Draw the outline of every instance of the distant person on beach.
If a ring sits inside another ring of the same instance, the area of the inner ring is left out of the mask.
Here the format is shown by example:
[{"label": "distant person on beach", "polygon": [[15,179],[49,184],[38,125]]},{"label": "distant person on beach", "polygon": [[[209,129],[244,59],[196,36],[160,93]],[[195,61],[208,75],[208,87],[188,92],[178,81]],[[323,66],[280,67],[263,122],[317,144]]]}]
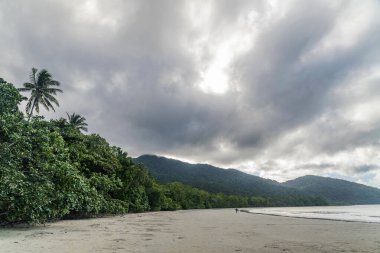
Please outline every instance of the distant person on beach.
[{"label": "distant person on beach", "polygon": [[235,209],[236,213],[240,210],[238,208]]}]

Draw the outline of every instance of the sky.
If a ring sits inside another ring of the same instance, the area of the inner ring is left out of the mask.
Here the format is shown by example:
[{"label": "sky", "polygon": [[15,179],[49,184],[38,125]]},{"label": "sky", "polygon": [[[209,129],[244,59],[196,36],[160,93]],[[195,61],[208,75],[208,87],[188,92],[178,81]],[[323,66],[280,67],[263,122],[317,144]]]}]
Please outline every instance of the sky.
[{"label": "sky", "polygon": [[98,133],[114,145],[120,146],[133,157],[145,154],[155,154],[197,163],[208,163],[225,168],[234,168],[263,177],[283,181],[309,174],[342,178],[380,188],[380,0],[316,0],[312,1],[296,0],[213,0],[153,0],[149,1],[131,0],[64,0],[0,0],[0,77],[20,87],[27,81],[32,68],[47,69],[60,83],[64,93],[57,96],[61,106],[54,113],[41,110],[41,114],[49,118],[65,117],[66,113],[79,113],[87,119],[90,133]]}]

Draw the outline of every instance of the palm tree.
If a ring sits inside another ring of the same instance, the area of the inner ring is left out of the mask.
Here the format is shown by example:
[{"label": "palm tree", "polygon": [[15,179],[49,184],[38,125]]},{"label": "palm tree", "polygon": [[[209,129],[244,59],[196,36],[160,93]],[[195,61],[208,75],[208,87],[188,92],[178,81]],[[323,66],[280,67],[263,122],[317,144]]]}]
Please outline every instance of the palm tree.
[{"label": "palm tree", "polygon": [[52,79],[51,75],[45,68],[38,72],[38,69],[32,68],[32,72],[30,76],[30,82],[24,83],[23,88],[19,88],[19,91],[31,92],[31,96],[28,100],[26,107],[26,111],[28,116],[28,121],[31,118],[34,110],[39,114],[39,105],[42,104],[48,111],[51,109],[55,111],[53,104],[59,106],[59,102],[57,100],[54,96],[55,96],[57,92],[63,92],[62,90],[55,87],[61,84],[57,81]]},{"label": "palm tree", "polygon": [[86,121],[85,117],[82,116],[78,114],[74,113],[70,115],[67,113],[66,113],[68,117],[68,123],[78,130],[82,130],[86,132],[89,130],[87,128],[88,124],[84,121]]}]

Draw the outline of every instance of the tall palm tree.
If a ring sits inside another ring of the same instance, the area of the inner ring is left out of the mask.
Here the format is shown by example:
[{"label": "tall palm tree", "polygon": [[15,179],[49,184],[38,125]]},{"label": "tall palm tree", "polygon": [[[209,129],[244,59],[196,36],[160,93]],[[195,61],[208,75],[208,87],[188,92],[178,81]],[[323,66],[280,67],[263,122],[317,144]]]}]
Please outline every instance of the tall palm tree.
[{"label": "tall palm tree", "polygon": [[57,92],[63,92],[62,90],[56,87],[61,85],[58,81],[52,79],[51,75],[45,68],[38,72],[38,69],[32,68],[32,72],[30,76],[30,81],[23,84],[24,88],[19,88],[19,91],[31,92],[31,96],[28,100],[26,107],[26,111],[28,116],[28,121],[31,118],[34,110],[39,114],[39,105],[42,104],[48,111],[51,109],[55,111],[53,104],[59,106],[58,100],[54,97]]},{"label": "tall palm tree", "polygon": [[78,114],[74,113],[70,115],[67,113],[66,113],[68,117],[68,123],[78,130],[82,130],[86,132],[89,130],[87,128],[88,124],[84,121],[86,121],[85,117],[82,116]]}]

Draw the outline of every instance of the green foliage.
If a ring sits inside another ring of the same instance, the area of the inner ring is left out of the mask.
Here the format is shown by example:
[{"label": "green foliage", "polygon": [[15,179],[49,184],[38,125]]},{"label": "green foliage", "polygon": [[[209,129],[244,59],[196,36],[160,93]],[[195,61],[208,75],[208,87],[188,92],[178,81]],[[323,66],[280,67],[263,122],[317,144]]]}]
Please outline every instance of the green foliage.
[{"label": "green foliage", "polygon": [[103,139],[96,135],[86,136],[81,134],[73,128],[64,124],[60,120],[48,122],[40,118],[35,118],[30,122],[24,120],[21,113],[17,112],[17,106],[22,98],[12,84],[0,83],[0,101],[1,105],[0,128],[0,223],[28,222],[35,223],[62,218],[67,215],[95,215],[99,213],[123,213],[128,210],[129,200],[113,198],[113,194],[123,188],[123,184],[115,172],[122,167],[118,161],[117,152]]},{"label": "green foliage", "polygon": [[0,79],[0,115],[2,115],[6,113],[15,113],[18,111],[18,107],[19,103],[23,100],[23,98],[12,84],[8,83],[1,78]]},{"label": "green foliage", "polygon": [[1,141],[2,153],[0,164],[0,210],[2,222],[44,222],[48,220],[57,219],[71,212],[86,213],[98,213],[100,209],[99,204],[103,198],[90,184],[89,180],[81,176],[80,171],[71,162],[63,139],[58,131],[54,131],[42,125],[46,124],[38,120],[28,123],[23,118],[16,115],[6,115],[1,117],[0,134],[4,137]]}]

